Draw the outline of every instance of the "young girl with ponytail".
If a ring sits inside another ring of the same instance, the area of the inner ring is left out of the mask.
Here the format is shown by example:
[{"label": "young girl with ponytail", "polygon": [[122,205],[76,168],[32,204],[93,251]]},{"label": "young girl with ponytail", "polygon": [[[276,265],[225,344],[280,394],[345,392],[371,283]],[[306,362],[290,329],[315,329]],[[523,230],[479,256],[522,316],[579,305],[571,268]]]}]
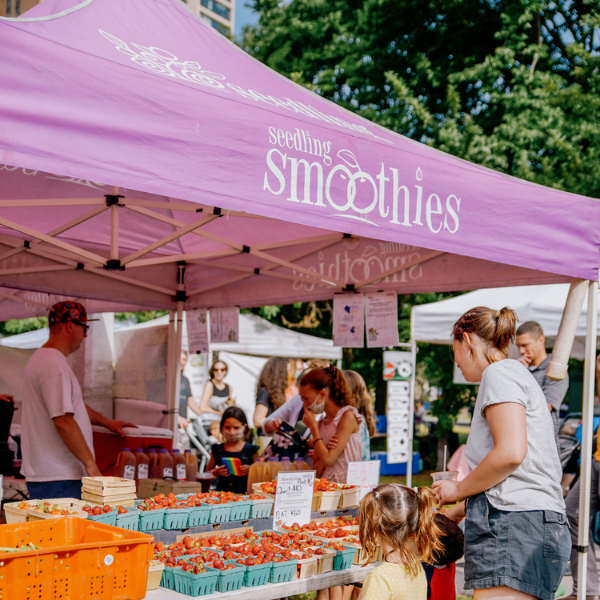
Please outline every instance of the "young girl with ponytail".
[{"label": "young girl with ponytail", "polygon": [[368,563],[374,560],[378,545],[381,545],[383,553],[383,564],[375,568],[367,577],[364,583],[361,600],[427,600],[427,581],[421,562],[435,562],[436,555],[443,550],[440,540],[441,532],[434,520],[434,510],[437,502],[434,494],[429,488],[421,487],[413,489],[394,483],[380,486],[367,494],[360,504],[359,531],[360,542],[368,558]]},{"label": "young girl with ponytail", "polygon": [[[346,483],[348,463],[361,461],[362,455],[360,424],[363,418],[356,408],[352,406],[346,381],[342,372],[332,364],[326,368],[314,369],[304,374],[300,380],[299,391],[304,407],[303,421],[310,430],[314,449],[313,465],[318,477],[323,477],[335,483]],[[317,423],[316,416],[324,412],[326,417]],[[334,443],[329,444],[330,440],[335,437]]]},{"label": "young girl with ponytail", "polygon": [[467,381],[480,384],[465,455],[470,468],[470,474],[461,481],[443,481],[432,484],[440,505],[466,500],[446,511],[446,516],[457,520],[465,515],[465,589],[474,589],[474,599],[500,598],[552,600],[565,571],[571,547],[561,486],[562,472],[554,436],[553,424],[543,391],[527,368],[518,361],[508,359],[509,346],[515,335],[516,315],[509,307],[498,311],[479,306],[464,314],[453,328],[453,346],[457,364]]}]

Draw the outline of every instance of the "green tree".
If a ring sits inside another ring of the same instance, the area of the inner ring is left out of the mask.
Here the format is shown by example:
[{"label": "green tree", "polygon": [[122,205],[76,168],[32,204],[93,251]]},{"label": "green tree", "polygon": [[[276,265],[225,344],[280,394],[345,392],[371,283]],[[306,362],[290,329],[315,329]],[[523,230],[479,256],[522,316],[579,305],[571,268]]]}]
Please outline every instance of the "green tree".
[{"label": "green tree", "polygon": [[256,0],[254,6],[260,16],[258,26],[245,28],[243,48],[274,69],[347,108],[386,127],[460,157],[512,175],[557,188],[594,197],[600,197],[600,172],[596,167],[600,145],[600,56],[599,3],[595,0],[452,0],[442,3],[419,0],[293,0],[286,4],[275,0]]},{"label": "green tree", "polygon": [[[245,28],[242,44],[245,50],[280,73],[344,107],[397,132],[467,160],[546,186],[600,198],[600,172],[597,168],[600,144],[600,3],[596,0],[449,0],[443,3],[421,0],[254,0],[253,6],[259,15],[258,25]],[[458,411],[472,400],[473,388],[452,384],[452,359],[447,347],[422,346],[418,356],[419,374],[444,391],[441,399],[432,406],[443,436]],[[381,354],[366,349],[345,351],[345,366],[362,372],[372,387],[381,372]],[[429,300],[427,294],[400,298],[400,338],[407,341],[410,306]]]}]

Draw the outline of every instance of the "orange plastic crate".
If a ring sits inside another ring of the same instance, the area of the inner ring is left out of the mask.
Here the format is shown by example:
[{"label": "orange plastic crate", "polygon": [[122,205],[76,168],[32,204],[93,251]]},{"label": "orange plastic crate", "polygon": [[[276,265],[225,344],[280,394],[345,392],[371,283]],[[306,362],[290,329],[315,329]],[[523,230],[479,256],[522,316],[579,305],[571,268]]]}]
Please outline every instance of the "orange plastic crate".
[{"label": "orange plastic crate", "polygon": [[0,600],[140,600],[145,597],[149,563],[152,557],[153,537],[148,535],[77,518],[72,518],[14,524],[0,526],[0,547],[18,547],[32,543],[42,549],[11,553],[0,553]]}]

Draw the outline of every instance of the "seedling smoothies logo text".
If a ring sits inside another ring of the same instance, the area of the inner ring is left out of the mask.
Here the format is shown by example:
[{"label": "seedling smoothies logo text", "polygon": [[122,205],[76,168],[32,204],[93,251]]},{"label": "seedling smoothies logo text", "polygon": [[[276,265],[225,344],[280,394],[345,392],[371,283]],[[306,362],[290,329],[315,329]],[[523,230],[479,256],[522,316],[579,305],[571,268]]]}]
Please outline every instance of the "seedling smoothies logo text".
[{"label": "seedling smoothies logo text", "polygon": [[332,156],[332,142],[320,140],[311,136],[310,131],[297,128],[292,131],[269,127],[268,136],[271,147],[266,156],[266,169],[264,173],[263,189],[276,196],[285,196],[286,201],[322,207],[330,206],[341,216],[375,224],[368,216],[376,210],[381,219],[387,219],[392,224],[408,227],[417,226],[427,226],[434,235],[444,230],[453,234],[458,231],[461,199],[453,194],[444,197],[427,188],[421,168],[417,169],[413,180],[405,175],[401,176],[398,168],[388,167],[382,162],[378,173],[369,173],[361,168],[353,152],[342,149]]}]

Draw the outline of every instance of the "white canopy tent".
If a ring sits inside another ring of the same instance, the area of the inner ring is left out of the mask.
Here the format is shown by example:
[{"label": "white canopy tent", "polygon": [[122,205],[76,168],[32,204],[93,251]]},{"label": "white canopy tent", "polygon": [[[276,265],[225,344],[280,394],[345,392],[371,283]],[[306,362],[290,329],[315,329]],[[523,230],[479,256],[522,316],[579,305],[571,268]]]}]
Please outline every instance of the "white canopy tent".
[{"label": "white canopy tent", "polygon": [[[540,285],[482,289],[449,299],[413,307],[411,313],[411,337],[414,341],[441,344],[450,344],[452,327],[461,315],[475,306],[486,306],[497,310],[506,306],[515,310],[520,322],[535,321],[541,325],[549,347],[553,346],[560,324],[569,288],[568,284]],[[578,323],[571,356],[580,360],[584,358],[587,312],[587,297]]]},{"label": "white canopy tent", "polygon": [[[333,341],[279,327],[253,314],[241,314],[239,321],[239,343],[210,344],[208,356],[191,356],[183,373],[189,378],[195,400],[198,404],[208,375],[208,367],[215,352],[228,364],[227,382],[232,386],[237,403],[251,420],[254,412],[256,383],[259,375],[268,357],[277,356],[305,359],[317,358],[340,361],[343,349],[333,346]],[[16,394],[18,399],[22,372],[32,351],[42,346],[48,340],[48,328],[41,329],[0,339],[0,360],[11,368],[0,373],[3,389]],[[123,373],[133,370],[131,362],[137,357],[140,376],[138,390],[126,395],[138,400],[148,399],[145,394],[143,377],[148,368],[144,363],[144,352],[132,352],[126,344],[110,344],[113,348],[113,361],[116,379]],[[168,328],[169,315],[156,319],[135,325],[125,322],[114,321],[114,334],[116,342],[123,333],[131,343],[133,333],[155,328]],[[183,319],[182,348],[188,350],[186,319]],[[128,353],[127,365],[121,365],[120,354],[124,350]],[[115,397],[120,396],[119,387],[115,384]],[[95,329],[92,329],[90,341],[94,343]],[[162,355],[159,351],[156,355],[159,361]],[[89,362],[87,368],[95,368]]]}]

